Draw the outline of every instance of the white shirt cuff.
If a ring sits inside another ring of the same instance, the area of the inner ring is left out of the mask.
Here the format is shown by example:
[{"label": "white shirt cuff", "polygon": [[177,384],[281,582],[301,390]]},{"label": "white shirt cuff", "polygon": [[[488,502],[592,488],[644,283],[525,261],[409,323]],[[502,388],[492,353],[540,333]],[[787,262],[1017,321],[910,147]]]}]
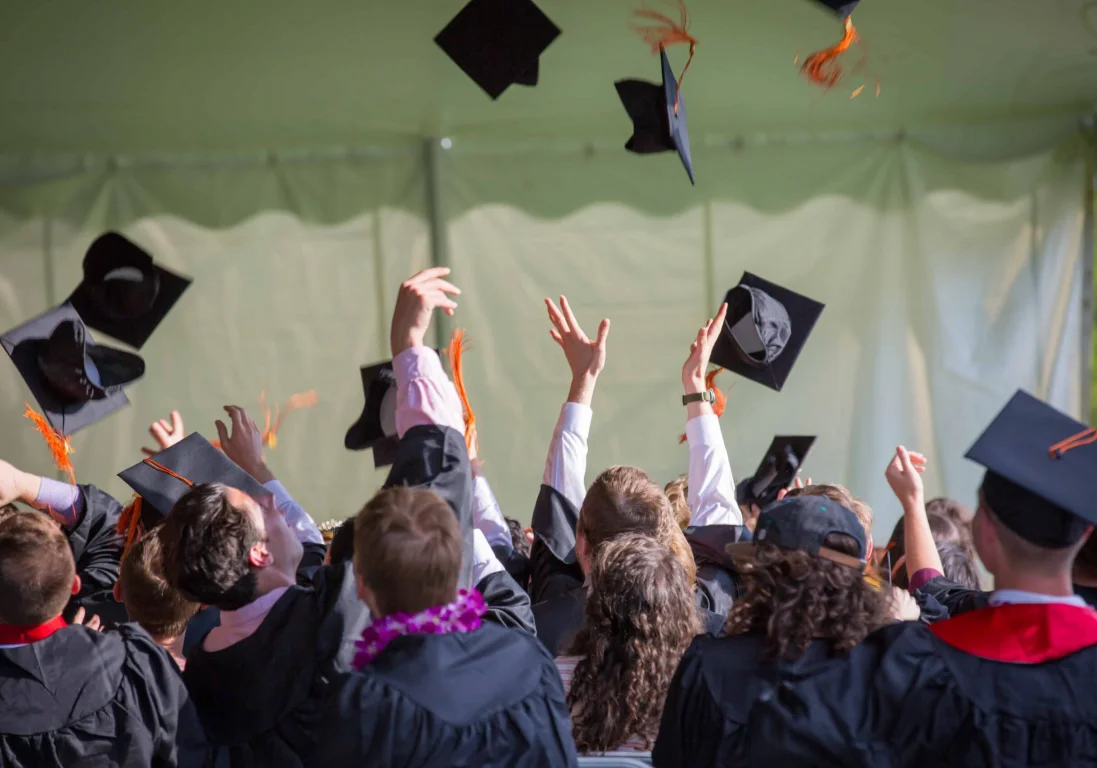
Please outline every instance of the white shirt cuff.
[{"label": "white shirt cuff", "polygon": [[567,402],[563,406],[557,427],[558,432],[568,431],[578,434],[585,440],[588,438],[592,420],[592,408],[583,404]]},{"label": "white shirt cuff", "polygon": [[265,488],[272,493],[277,507],[284,515],[287,523],[302,543],[309,543],[324,544],[323,537],[315,523],[305,510],[290,495],[281,482],[275,479],[264,484]]}]

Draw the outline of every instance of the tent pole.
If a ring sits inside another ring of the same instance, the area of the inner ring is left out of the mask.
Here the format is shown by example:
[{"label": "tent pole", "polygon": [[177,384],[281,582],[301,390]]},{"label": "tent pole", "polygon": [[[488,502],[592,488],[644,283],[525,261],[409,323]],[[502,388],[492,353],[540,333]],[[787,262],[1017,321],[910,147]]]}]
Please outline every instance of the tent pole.
[{"label": "tent pole", "polygon": [[[449,266],[448,237],[443,201],[441,172],[442,154],[446,148],[439,137],[426,137],[423,143],[423,151],[426,174],[426,210],[429,230],[431,266]],[[447,315],[440,312],[432,319],[435,328],[437,349],[443,350],[447,347],[450,330],[450,323]]]},{"label": "tent pole", "polygon": [[1083,221],[1083,231],[1081,241],[1081,260],[1083,265],[1082,286],[1082,371],[1083,379],[1081,391],[1084,421],[1093,425],[1092,411],[1093,361],[1094,354],[1093,341],[1095,318],[1094,298],[1095,262],[1097,255],[1095,247],[1095,186],[1097,182],[1094,155],[1097,150],[1097,134],[1090,125],[1083,135],[1087,138],[1084,149],[1085,163],[1085,179]]}]

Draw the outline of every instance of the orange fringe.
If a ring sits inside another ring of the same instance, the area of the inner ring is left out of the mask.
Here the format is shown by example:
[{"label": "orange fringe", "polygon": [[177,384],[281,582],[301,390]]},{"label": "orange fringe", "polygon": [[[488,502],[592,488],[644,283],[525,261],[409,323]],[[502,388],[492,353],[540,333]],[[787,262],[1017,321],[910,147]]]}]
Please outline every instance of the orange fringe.
[{"label": "orange fringe", "polygon": [[123,555],[129,550],[139,534],[142,505],[142,499],[141,495],[135,495],[131,501],[121,512],[116,528],[117,532],[125,537],[123,548]]},{"label": "orange fringe", "polygon": [[465,437],[466,447],[471,451],[476,429],[476,419],[475,414],[470,404],[463,379],[462,356],[467,347],[467,338],[465,329],[454,329],[447,350],[447,356],[450,362],[454,385],[462,405],[465,424]]},{"label": "orange fringe", "polygon": [[[264,415],[265,425],[261,440],[264,446],[273,450],[277,448],[278,441],[277,436],[286,416],[296,410],[314,407],[318,402],[318,396],[315,390],[310,390],[293,395],[280,407],[275,405],[273,420],[270,408],[266,401],[266,390],[262,390],[259,397],[259,407]],[[221,445],[219,441],[211,441],[213,446],[220,449]]]},{"label": "orange fringe", "polygon": [[[809,55],[801,66],[801,73],[814,83],[828,89],[834,87],[843,76],[843,69],[839,58],[860,39],[856,29],[852,22],[852,15],[844,19],[844,34],[842,40],[833,46]],[[861,91],[860,87],[851,98],[856,97]]]},{"label": "orange fringe", "polygon": [[[712,390],[716,399],[712,404],[712,409],[714,413],[718,418],[722,416],[726,408],[727,399],[725,393],[718,387],[714,384],[716,376],[724,370],[723,368],[717,368],[706,374],[705,381],[705,385],[706,389]],[[687,439],[687,435],[683,433],[680,437],[679,444],[685,443]]]},{"label": "orange fringe", "polygon": [[69,457],[75,452],[67,436],[60,435],[57,431],[53,429],[43,416],[37,413],[26,401],[24,417],[32,421],[37,431],[44,437],[57,468],[67,474],[71,485],[76,485],[73,465]]},{"label": "orange fringe", "polygon": [[675,116],[678,113],[682,83],[692,61],[698,41],[687,31],[690,20],[684,0],[677,0],[681,20],[677,23],[669,17],[650,9],[640,9],[633,12],[641,20],[653,22],[650,26],[633,25],[634,28],[652,48],[653,53],[657,54],[668,46],[676,44],[689,44],[689,52],[687,61],[677,79],[676,97],[673,109]]}]

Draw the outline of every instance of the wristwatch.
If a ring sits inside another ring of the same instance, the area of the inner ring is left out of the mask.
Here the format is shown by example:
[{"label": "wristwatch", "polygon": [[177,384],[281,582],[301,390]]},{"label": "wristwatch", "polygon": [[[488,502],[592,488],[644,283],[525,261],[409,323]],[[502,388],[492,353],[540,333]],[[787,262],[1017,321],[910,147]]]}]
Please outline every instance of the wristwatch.
[{"label": "wristwatch", "polygon": [[687,405],[694,402],[704,402],[711,403],[715,402],[715,393],[710,389],[702,392],[683,395],[682,400],[683,405]]}]

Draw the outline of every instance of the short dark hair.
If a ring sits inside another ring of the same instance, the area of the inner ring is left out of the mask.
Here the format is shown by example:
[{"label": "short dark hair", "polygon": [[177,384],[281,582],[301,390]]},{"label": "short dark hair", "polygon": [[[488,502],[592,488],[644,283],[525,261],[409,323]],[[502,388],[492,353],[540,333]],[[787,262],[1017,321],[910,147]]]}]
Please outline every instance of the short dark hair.
[{"label": "short dark hair", "polygon": [[346,520],[335,529],[328,551],[329,561],[332,565],[336,565],[351,561],[354,555],[354,517]]},{"label": "short dark hair", "polygon": [[455,599],[462,564],[463,546],[460,529],[453,509],[439,496],[428,490],[397,486],[379,491],[358,514],[355,523],[354,563],[356,571],[373,593],[381,614],[416,613],[430,607],[445,604]]},{"label": "short dark hair", "polygon": [[202,484],[194,487],[176,503],[165,519],[160,531],[164,575],[170,585],[191,601],[216,607],[222,610],[236,610],[253,601],[257,593],[257,577],[247,559],[251,548],[262,540],[262,534],[247,511],[233,506],[228,500],[226,486],[219,484]]},{"label": "short dark hair", "polygon": [[0,623],[22,626],[32,626],[41,624],[60,615],[71,597],[76,570],[73,555],[68,541],[58,525],[49,517],[39,512],[30,510],[18,510],[0,515]]},{"label": "short dark hair", "polygon": [[532,546],[526,535],[525,530],[520,522],[511,518],[505,518],[510,532],[513,550],[518,554],[530,558]]},{"label": "short dark hair", "polygon": [[137,540],[122,557],[119,580],[128,619],[136,622],[156,640],[166,640],[176,638],[184,632],[188,623],[200,608],[199,604],[188,600],[168,584],[162,573],[162,547],[159,534],[162,528],[157,527]]}]

